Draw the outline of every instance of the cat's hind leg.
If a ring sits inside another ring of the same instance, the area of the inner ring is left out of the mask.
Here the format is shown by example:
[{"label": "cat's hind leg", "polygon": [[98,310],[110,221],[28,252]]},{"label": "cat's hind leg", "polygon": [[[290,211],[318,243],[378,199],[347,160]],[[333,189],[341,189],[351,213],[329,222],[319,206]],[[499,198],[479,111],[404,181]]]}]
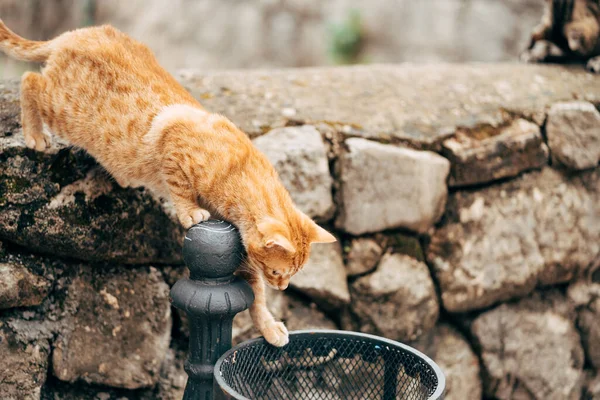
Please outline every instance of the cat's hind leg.
[{"label": "cat's hind leg", "polygon": [[40,112],[39,104],[40,94],[44,91],[45,85],[44,79],[39,73],[27,72],[22,76],[21,83],[21,93],[20,97],[21,105],[21,122],[27,147],[40,151],[43,151],[50,146],[50,137],[43,131],[43,121]]},{"label": "cat's hind leg", "polygon": [[596,56],[588,60],[586,67],[588,71],[595,73],[600,73],[600,56]]}]

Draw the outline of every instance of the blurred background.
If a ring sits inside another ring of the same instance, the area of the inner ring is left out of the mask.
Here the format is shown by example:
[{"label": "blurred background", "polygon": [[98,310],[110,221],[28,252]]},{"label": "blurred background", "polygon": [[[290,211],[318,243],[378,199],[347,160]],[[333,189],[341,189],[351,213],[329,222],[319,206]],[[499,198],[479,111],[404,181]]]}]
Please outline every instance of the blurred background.
[{"label": "blurred background", "polygon": [[[242,0],[0,0],[0,16],[9,27],[26,38],[40,40],[49,39],[65,31],[88,25],[109,23],[149,45],[169,71],[188,68],[213,69],[291,67],[363,63],[434,62],[489,62],[514,61],[528,41],[529,34],[541,17],[544,0]],[[38,68],[1,57],[0,62],[0,78],[19,77],[24,70]]]}]

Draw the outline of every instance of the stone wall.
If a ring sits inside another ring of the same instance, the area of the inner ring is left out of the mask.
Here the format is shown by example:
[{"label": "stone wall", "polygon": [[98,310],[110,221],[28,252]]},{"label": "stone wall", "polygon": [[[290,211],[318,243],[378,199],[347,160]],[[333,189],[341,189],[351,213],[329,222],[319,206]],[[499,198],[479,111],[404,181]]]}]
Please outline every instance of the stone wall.
[{"label": "stone wall", "polygon": [[[7,25],[22,35],[36,39],[48,39],[66,30],[77,28],[90,19],[97,24],[110,23],[149,45],[155,52],[162,65],[172,71],[182,68],[222,69],[233,68],[296,67],[325,65],[340,61],[368,63],[425,62],[449,61],[454,62],[479,61],[494,62],[515,60],[528,42],[530,32],[541,18],[544,0],[304,0],[265,0],[243,1],[201,0],[168,0],[168,7],[163,0],[1,0],[0,14]],[[19,75],[18,65],[0,59],[0,70],[5,77]],[[358,37],[357,43],[345,51],[342,43],[346,35]],[[353,10],[360,16],[359,28],[353,27],[348,21]],[[340,53],[348,55],[340,60]]]},{"label": "stone wall", "polygon": [[[373,333],[409,343],[434,358],[447,375],[447,399],[591,399],[600,397],[600,167],[600,78],[575,68],[543,66],[467,65],[381,66],[270,71],[184,72],[178,78],[208,109],[225,114],[246,131],[273,162],[300,208],[335,232],[340,242],[316,247],[305,269],[293,278],[288,292],[269,292],[271,309],[292,328],[341,328]],[[55,140],[51,151],[41,154],[25,148],[19,124],[18,84],[4,81],[0,90],[0,399],[180,399],[186,378],[182,368],[187,342],[187,321],[168,305],[168,288],[186,273],[180,258],[181,233],[168,208],[143,190],[120,190],[87,155]],[[235,342],[257,335],[246,311],[235,319]]]}]

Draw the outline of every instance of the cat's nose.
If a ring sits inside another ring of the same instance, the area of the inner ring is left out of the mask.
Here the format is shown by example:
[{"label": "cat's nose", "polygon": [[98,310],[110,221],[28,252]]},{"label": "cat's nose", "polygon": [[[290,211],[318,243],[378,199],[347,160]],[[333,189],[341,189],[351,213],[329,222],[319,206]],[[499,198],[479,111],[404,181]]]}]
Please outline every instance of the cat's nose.
[{"label": "cat's nose", "polygon": [[280,291],[281,289],[282,291],[286,289],[287,289],[288,285],[288,283],[283,283],[278,285]]}]

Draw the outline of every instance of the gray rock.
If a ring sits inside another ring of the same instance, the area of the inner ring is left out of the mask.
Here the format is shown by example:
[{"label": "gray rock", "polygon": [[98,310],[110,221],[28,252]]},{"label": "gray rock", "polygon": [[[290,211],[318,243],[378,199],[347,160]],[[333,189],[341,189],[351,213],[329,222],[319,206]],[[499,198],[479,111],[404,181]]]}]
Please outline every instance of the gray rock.
[{"label": "gray rock", "polygon": [[154,395],[157,400],[178,400],[183,399],[186,384],[188,377],[184,369],[184,366],[187,356],[186,352],[180,350],[176,351],[170,348],[161,367],[160,378],[158,384],[158,389],[156,395]]},{"label": "gray rock", "polygon": [[133,391],[121,389],[116,389],[105,386],[90,385],[82,384],[69,384],[58,381],[46,386],[43,392],[43,399],[60,400],[150,400],[164,399],[155,394],[153,390],[139,390]]},{"label": "gray rock", "polygon": [[549,111],[546,126],[546,133],[553,160],[572,170],[581,170],[596,167],[600,159],[600,113],[591,103],[578,101],[554,104]]},{"label": "gray rock", "polygon": [[362,275],[375,269],[381,257],[383,250],[376,240],[366,238],[352,239],[349,251],[346,257],[346,269],[348,276]]},{"label": "gray rock", "polygon": [[295,275],[290,281],[290,287],[308,296],[316,303],[325,309],[336,309],[350,302],[350,294],[348,289],[346,272],[344,266],[339,242],[328,244],[319,244],[312,247],[310,257],[304,268]]},{"label": "gray rock", "polygon": [[588,371],[586,378],[584,382],[584,392],[582,396],[582,400],[594,400],[600,398],[600,373],[596,372]]},{"label": "gray rock", "polygon": [[514,304],[503,304],[478,316],[471,325],[471,332],[477,343],[482,363],[484,382],[484,392],[489,398],[508,399],[527,399],[571,400],[580,399],[584,358],[579,336],[575,328],[573,320],[565,310],[568,306],[564,298],[559,293],[551,293],[549,299],[537,295]]},{"label": "gray rock", "polygon": [[353,127],[347,135],[392,142],[409,142],[417,147],[438,150],[442,141],[454,133],[458,127],[471,128],[487,124],[499,126],[513,119],[511,112],[542,122],[547,109],[554,103],[571,98],[575,92],[580,99],[594,103],[600,102],[600,77],[589,74],[580,68],[566,69],[560,66],[534,65],[521,65],[514,63],[499,65],[482,64],[380,65],[363,65],[350,67],[251,71],[185,71],[179,78],[208,110],[223,113],[253,138],[267,130],[284,124],[288,118],[281,114],[283,107],[296,110],[293,120],[298,123],[313,123],[321,121]]},{"label": "gray rock", "polygon": [[580,280],[569,285],[567,292],[569,299],[576,305],[578,314],[577,322],[586,356],[590,363],[596,370],[600,370],[600,281],[596,282],[585,280]]},{"label": "gray rock", "polygon": [[41,389],[45,382],[47,373],[49,353],[49,348],[48,341],[41,341],[34,343],[23,343],[17,340],[17,337],[6,326],[1,320],[0,322],[0,398],[4,400],[37,400],[41,398]]},{"label": "gray rock", "polygon": [[43,390],[43,399],[62,400],[174,400],[181,400],[183,397],[185,386],[187,382],[187,375],[184,370],[184,363],[187,355],[184,351],[169,349],[160,370],[160,377],[158,382],[154,388],[132,390],[113,388],[107,386],[91,385],[82,383],[74,384],[54,380],[51,385],[46,385]]},{"label": "gray rock", "polygon": [[427,257],[439,284],[444,308],[452,312],[462,312],[486,307],[498,302],[530,293],[538,284],[548,285],[569,281],[579,271],[588,267],[600,251],[600,170],[590,171],[574,176],[566,176],[550,168],[537,172],[528,173],[514,180],[477,191],[455,192],[449,200],[448,215],[444,224],[433,234],[427,253]]},{"label": "gray rock", "polygon": [[37,252],[92,261],[108,260],[128,263],[171,262],[180,262],[183,231],[175,220],[166,214],[158,201],[144,191],[122,189],[100,170],[94,160],[83,152],[72,149],[53,137],[53,147],[43,154],[26,148],[22,133],[14,129],[19,120],[18,92],[13,85],[0,86],[0,104],[10,104],[9,113],[0,115],[0,221],[0,237]]},{"label": "gray rock", "polygon": [[586,356],[590,361],[591,364],[598,370],[600,370],[600,345],[599,347],[600,339],[600,300],[597,300],[595,306],[591,309],[584,309],[579,311],[578,324],[582,339],[582,344],[586,352]]},{"label": "gray rock", "polygon": [[444,394],[444,400],[480,399],[482,394],[482,386],[480,378],[480,368],[479,361],[465,338],[453,328],[446,324],[439,324],[416,341],[411,343],[411,345],[433,359],[441,367],[446,379],[446,388]]},{"label": "gray rock", "polygon": [[352,311],[350,305],[342,309],[339,315],[340,326],[342,330],[353,331],[359,331],[361,324],[359,319]]},{"label": "gray rock", "polygon": [[16,307],[24,307],[38,305],[42,302],[47,295],[50,287],[50,282],[42,276],[33,273],[24,265],[19,263],[13,262],[6,263],[0,262],[0,309]]},{"label": "gray rock", "polygon": [[513,177],[524,171],[545,166],[548,162],[548,149],[544,142],[538,125],[519,118],[505,126],[495,127],[489,125],[477,128],[458,130],[454,137],[448,139],[443,142],[443,153],[451,162],[449,185],[455,187],[485,183],[508,177]]},{"label": "gray rock", "polygon": [[443,213],[447,195],[446,181],[450,165],[448,160],[434,153],[386,145],[359,138],[353,138],[346,141],[347,150],[340,157],[340,197],[343,205],[335,225],[354,235],[400,227],[419,232],[426,232],[440,217]]},{"label": "gray rock", "polygon": [[322,312],[317,308],[315,304],[306,305],[302,302],[296,299],[290,298],[289,309],[285,323],[287,328],[289,331],[313,329],[337,329],[336,324],[332,321]]},{"label": "gray rock", "polygon": [[351,309],[360,322],[360,331],[377,334],[394,340],[405,341],[414,340],[434,326],[439,315],[437,296],[428,268],[425,264],[405,255],[395,254],[388,254],[383,257],[376,271],[357,280],[351,285],[351,292],[352,298]]},{"label": "gray rock", "polygon": [[263,152],[274,166],[285,187],[289,190],[291,196],[298,208],[312,218],[321,221],[326,221],[332,217],[335,207],[332,197],[332,178],[329,171],[327,151],[320,134],[313,126],[307,126],[289,127],[274,129],[262,136],[256,138],[253,142],[259,150]]},{"label": "gray rock", "polygon": [[171,313],[167,286],[157,270],[151,268],[129,269],[119,268],[103,271],[93,268],[82,266],[71,284],[66,301],[77,305],[76,312],[65,321],[70,328],[61,332],[54,346],[53,357],[53,374],[61,380],[72,382],[80,379],[87,382],[131,389],[152,386],[158,381],[160,368],[169,347],[171,328]]}]

